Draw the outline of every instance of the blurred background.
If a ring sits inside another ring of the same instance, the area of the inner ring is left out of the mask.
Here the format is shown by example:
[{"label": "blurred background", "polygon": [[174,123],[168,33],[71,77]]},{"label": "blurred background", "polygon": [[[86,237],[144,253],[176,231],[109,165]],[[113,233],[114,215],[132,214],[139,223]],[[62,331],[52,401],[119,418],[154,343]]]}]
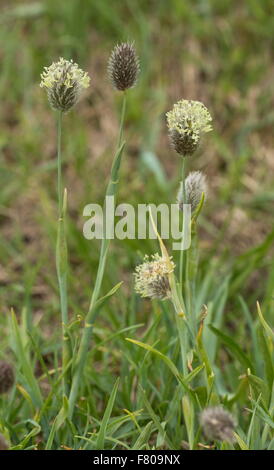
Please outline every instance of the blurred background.
[{"label": "blurred background", "polygon": [[[197,155],[188,160],[188,170],[203,170],[208,178],[209,194],[200,224],[200,284],[204,301],[209,303],[218,288],[220,295],[213,300],[224,312],[227,323],[232,329],[238,327],[239,294],[254,313],[256,299],[261,301],[267,319],[273,309],[274,271],[273,256],[274,222],[274,159],[273,155],[274,97],[274,5],[272,0],[149,0],[60,0],[29,1],[1,0],[0,57],[0,281],[1,309],[5,314],[12,306],[18,313],[24,308],[33,313],[36,323],[41,322],[45,333],[51,333],[58,314],[58,297],[54,256],[57,212],[56,199],[56,117],[50,108],[44,91],[39,87],[41,70],[61,56],[75,61],[91,75],[91,85],[77,107],[64,118],[64,175],[69,201],[68,238],[70,249],[70,314],[85,314],[96,273],[100,242],[85,240],[82,234],[84,205],[93,202],[102,203],[117,137],[121,96],[113,90],[107,78],[106,67],[109,54],[116,43],[125,40],[134,41],[141,63],[141,73],[138,86],[129,92],[126,122],[126,149],[123,162],[118,201],[134,204],[145,203],[175,202],[180,175],[181,161],[168,144],[165,114],[180,98],[200,100],[208,107],[213,117],[214,131],[206,136]],[[155,241],[118,241],[112,244],[103,288],[105,292],[120,280],[124,280],[121,297],[112,299],[112,320],[127,311],[132,298],[132,271],[142,255],[158,251]]]}]

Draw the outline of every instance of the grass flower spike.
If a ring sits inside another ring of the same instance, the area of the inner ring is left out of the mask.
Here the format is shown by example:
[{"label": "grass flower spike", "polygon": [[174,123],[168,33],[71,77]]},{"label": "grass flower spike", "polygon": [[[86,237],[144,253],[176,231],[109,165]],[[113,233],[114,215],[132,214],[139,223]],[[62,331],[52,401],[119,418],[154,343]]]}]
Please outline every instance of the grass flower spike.
[{"label": "grass flower spike", "polygon": [[138,75],[140,70],[139,61],[133,44],[129,43],[122,43],[114,48],[111,54],[108,65],[108,74],[111,81],[114,87],[115,88],[120,91],[124,91],[135,86],[137,81]]},{"label": "grass flower spike", "polygon": [[233,434],[235,426],[235,422],[233,416],[221,406],[207,408],[201,413],[200,420],[205,436],[210,440],[226,441],[230,443],[234,441],[234,437]]},{"label": "grass flower spike", "polygon": [[137,293],[141,294],[142,297],[157,298],[163,300],[171,296],[171,290],[168,275],[174,271],[175,265],[170,259],[168,264],[166,259],[158,254],[151,255],[151,260],[148,259],[150,258],[146,255],[144,259],[144,263],[138,266],[137,266],[135,275],[135,289]]},{"label": "grass flower spike", "polygon": [[49,101],[52,108],[63,112],[67,112],[76,104],[80,97],[82,91],[89,86],[90,80],[88,74],[79,68],[77,64],[60,57],[59,62],[54,62],[49,67],[45,67],[44,71],[41,75],[41,80],[40,87],[45,88],[47,92]]},{"label": "grass flower spike", "polygon": [[212,130],[210,123],[212,119],[208,110],[201,102],[189,100],[181,100],[174,105],[172,110],[167,113],[167,123],[169,130],[169,134],[172,145],[177,153],[183,156],[192,155],[198,147],[200,140],[202,134]]},{"label": "grass flower spike", "polygon": [[68,315],[67,282],[67,275],[68,265],[66,235],[65,222],[67,191],[64,189],[62,179],[62,120],[63,114],[69,111],[78,101],[83,90],[89,86],[90,79],[87,73],[80,69],[77,64],[60,57],[59,62],[53,62],[49,67],[45,67],[44,71],[41,75],[41,80],[40,87],[46,89],[50,105],[53,109],[58,111],[57,126],[57,182],[58,204],[58,224],[56,254],[56,260],[57,274],[59,286],[60,305],[63,329],[63,365],[67,370],[63,377],[64,393],[68,395],[69,389],[70,375],[70,371],[67,365],[70,359],[70,350],[69,339],[67,335]]},{"label": "grass flower spike", "polygon": [[[136,83],[139,70],[139,62],[134,48],[132,44],[124,43],[115,47],[108,62],[107,70],[114,87],[115,88],[124,92],[122,98],[122,104],[119,129],[115,153],[113,159],[110,177],[106,190],[106,196],[112,196],[116,202],[121,161],[125,144],[123,140],[124,125],[126,112],[126,103],[127,95],[125,92],[128,88],[132,88]],[[85,328],[82,335],[77,356],[75,368],[69,398],[69,417],[73,415],[74,408],[83,374],[83,370],[88,357],[89,346],[93,330],[93,325],[98,312],[97,303],[100,293],[105,270],[110,241],[106,236],[102,241],[100,249],[98,268],[94,286],[91,297],[89,308],[85,321]]]},{"label": "grass flower spike", "polygon": [[190,204],[193,213],[201,201],[202,195],[203,193],[206,198],[207,191],[207,187],[206,178],[204,174],[199,171],[194,171],[189,174],[185,181],[185,185],[181,181],[180,186],[178,193],[177,199],[179,206],[180,210],[183,210],[183,204]]}]

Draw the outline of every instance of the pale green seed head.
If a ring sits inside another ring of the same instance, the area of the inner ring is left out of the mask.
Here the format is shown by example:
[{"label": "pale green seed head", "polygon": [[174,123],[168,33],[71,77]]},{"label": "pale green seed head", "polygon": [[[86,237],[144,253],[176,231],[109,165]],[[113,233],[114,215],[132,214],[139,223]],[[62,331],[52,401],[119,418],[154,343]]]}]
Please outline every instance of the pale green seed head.
[{"label": "pale green seed head", "polygon": [[175,265],[171,260],[169,265],[166,259],[162,257],[157,253],[149,257],[147,254],[144,258],[144,262],[136,267],[136,272],[134,273],[135,281],[135,291],[143,297],[163,299],[170,297],[171,293],[168,275],[174,271]]},{"label": "pale green seed head", "polygon": [[235,441],[234,435],[234,431],[236,424],[234,417],[225,409],[221,406],[216,406],[212,407],[209,407],[203,410],[200,416],[200,423],[202,427],[204,434],[208,440],[219,441],[223,441],[231,443]]},{"label": "pale green seed head", "polygon": [[49,67],[45,67],[44,71],[41,75],[41,80],[40,87],[46,89],[50,103],[53,109],[60,110],[64,112],[69,111],[77,102],[83,90],[89,86],[90,78],[87,73],[80,69],[77,64],[60,57],[58,62],[52,63]]},{"label": "pale green seed head", "polygon": [[208,132],[212,130],[211,122],[212,118],[209,112],[205,106],[199,101],[187,100],[180,100],[178,103],[174,104],[173,109],[166,114],[167,118],[167,124],[170,131],[177,131],[181,136],[188,137],[196,144],[198,144],[201,136],[201,134]]},{"label": "pale green seed head", "polygon": [[[201,200],[203,193],[206,199],[207,193],[207,184],[205,175],[199,171],[192,171],[187,177],[184,185],[181,181],[177,197],[178,204],[180,209],[183,210],[183,204],[191,204],[191,210],[194,212]],[[185,197],[183,196],[185,192]]]}]

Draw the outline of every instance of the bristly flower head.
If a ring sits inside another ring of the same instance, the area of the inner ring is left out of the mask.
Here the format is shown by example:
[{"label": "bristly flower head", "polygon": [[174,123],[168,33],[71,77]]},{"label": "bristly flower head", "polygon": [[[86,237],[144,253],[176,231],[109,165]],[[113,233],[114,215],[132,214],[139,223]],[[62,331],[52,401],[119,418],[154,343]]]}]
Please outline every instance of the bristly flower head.
[{"label": "bristly flower head", "polygon": [[202,134],[212,130],[210,123],[212,119],[210,114],[206,107],[199,101],[187,100],[181,100],[174,105],[172,110],[167,113],[167,123],[169,130],[169,134],[172,145],[177,153],[183,156],[192,155],[198,147],[200,140]]},{"label": "bristly flower head", "polygon": [[67,112],[76,104],[80,97],[82,90],[89,87],[90,79],[87,73],[80,69],[76,63],[60,58],[58,62],[52,63],[49,67],[45,67],[44,71],[41,75],[41,80],[40,87],[45,88],[47,92],[49,101],[52,108],[63,112]]},{"label": "bristly flower head", "polygon": [[136,84],[138,76],[140,69],[139,61],[133,43],[122,43],[116,46],[113,50],[109,59],[108,66],[108,74],[111,81],[113,85],[117,90],[122,91],[134,87]]},{"label": "bristly flower head", "polygon": [[14,372],[12,366],[8,363],[5,361],[0,361],[0,394],[3,394],[9,391],[13,385],[15,380],[14,376]]},{"label": "bristly flower head", "polygon": [[134,275],[135,279],[135,291],[143,297],[156,298],[163,300],[170,297],[171,291],[168,276],[170,273],[174,271],[175,265],[170,259],[168,263],[164,257],[162,257],[157,253],[152,255],[150,260],[148,254],[144,258],[144,262],[140,265],[136,267],[136,271]]},{"label": "bristly flower head", "polygon": [[201,414],[200,419],[201,426],[206,437],[210,440],[214,440],[230,442],[230,443],[234,441],[234,436],[233,434],[236,423],[232,415],[221,406],[219,406],[206,408]]},{"label": "bristly flower head", "polygon": [[184,191],[183,182],[180,183],[180,187],[178,192],[177,199],[179,206],[180,210],[183,210],[183,204],[190,204],[192,212],[194,212],[201,200],[203,192],[206,199],[207,193],[207,187],[206,178],[204,174],[199,171],[194,171],[189,174],[185,181],[185,198],[184,195]]}]

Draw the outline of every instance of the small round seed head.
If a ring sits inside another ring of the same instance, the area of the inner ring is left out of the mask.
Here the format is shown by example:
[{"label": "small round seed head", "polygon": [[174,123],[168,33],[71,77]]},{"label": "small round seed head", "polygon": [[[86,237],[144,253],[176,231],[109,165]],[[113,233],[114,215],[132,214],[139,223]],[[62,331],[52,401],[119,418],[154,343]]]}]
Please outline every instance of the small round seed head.
[{"label": "small round seed head", "polygon": [[171,292],[168,275],[174,271],[175,265],[171,260],[167,261],[164,257],[161,257],[158,253],[153,255],[152,255],[150,260],[148,254],[144,258],[144,262],[136,267],[136,272],[134,273],[135,281],[135,291],[143,297],[155,298],[163,300],[170,297]]},{"label": "small round seed head", "polygon": [[44,71],[41,75],[41,80],[40,87],[46,89],[50,105],[54,109],[64,112],[68,112],[78,101],[83,90],[89,87],[90,79],[87,73],[80,69],[76,63],[60,58],[58,62],[52,63],[49,67],[45,67]]},{"label": "small round seed head", "polygon": [[9,447],[7,442],[2,434],[0,434],[0,450],[8,450]]},{"label": "small round seed head", "polygon": [[212,130],[210,123],[212,119],[206,107],[200,101],[186,100],[180,100],[178,103],[174,104],[173,109],[166,114],[171,144],[177,153],[183,156],[192,155],[196,150],[200,141],[201,135]]},{"label": "small round seed head", "polygon": [[232,415],[221,406],[219,406],[206,408],[201,414],[200,417],[200,422],[204,433],[206,437],[210,440],[214,440],[230,442],[230,443],[234,441],[234,436],[233,434],[236,423]]},{"label": "small round seed head", "polygon": [[136,84],[138,76],[140,69],[139,61],[133,44],[129,43],[121,43],[114,48],[109,59],[108,66],[108,74],[114,88],[121,91],[134,87]]},{"label": "small round seed head", "polygon": [[200,140],[199,136],[196,140],[193,140],[192,135],[184,134],[179,133],[177,129],[173,129],[169,131],[169,137],[171,145],[176,152],[180,155],[184,157],[190,156],[194,154],[199,145]]},{"label": "small round seed head", "polygon": [[180,210],[183,210],[183,204],[191,204],[191,211],[194,212],[201,200],[203,192],[206,199],[207,193],[207,184],[205,175],[199,171],[194,171],[189,174],[185,181],[185,202],[184,199],[184,193],[183,182],[181,182],[177,197],[177,201],[179,205]]},{"label": "small round seed head", "polygon": [[4,393],[8,392],[13,385],[15,380],[14,373],[13,369],[11,365],[5,361],[0,361],[0,394],[4,394]]}]

